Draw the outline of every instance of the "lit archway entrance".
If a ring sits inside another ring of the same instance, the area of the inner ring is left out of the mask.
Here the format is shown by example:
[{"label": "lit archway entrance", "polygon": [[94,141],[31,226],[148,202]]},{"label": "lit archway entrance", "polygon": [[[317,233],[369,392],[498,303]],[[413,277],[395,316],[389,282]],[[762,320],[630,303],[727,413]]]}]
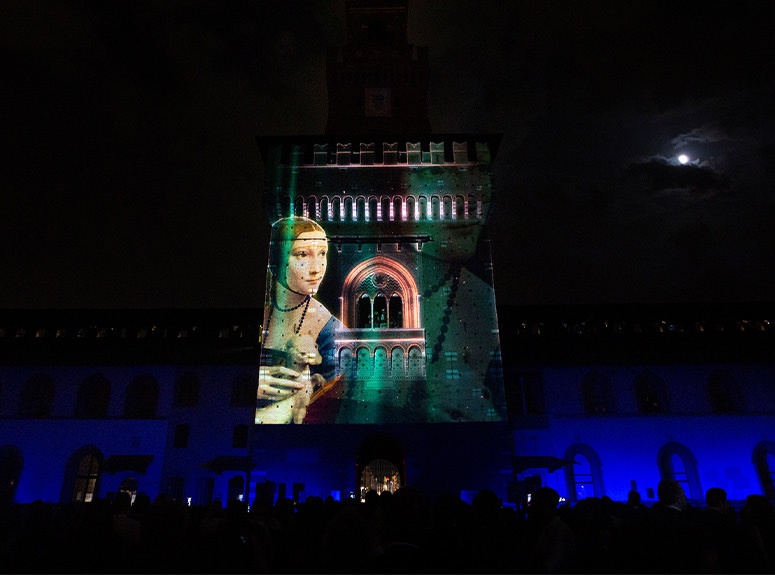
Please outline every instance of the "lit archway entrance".
[{"label": "lit archway entrance", "polygon": [[362,470],[360,480],[360,499],[364,502],[366,493],[373,490],[380,494],[386,492],[394,493],[401,485],[400,471],[392,462],[386,459],[376,459],[369,462]]},{"label": "lit archway entrance", "polygon": [[367,493],[372,490],[380,494],[387,492],[393,493],[401,487],[406,484],[405,471],[405,461],[402,447],[397,438],[380,434],[376,434],[366,439],[359,448],[356,464],[357,472],[356,477],[360,501],[364,501]]}]

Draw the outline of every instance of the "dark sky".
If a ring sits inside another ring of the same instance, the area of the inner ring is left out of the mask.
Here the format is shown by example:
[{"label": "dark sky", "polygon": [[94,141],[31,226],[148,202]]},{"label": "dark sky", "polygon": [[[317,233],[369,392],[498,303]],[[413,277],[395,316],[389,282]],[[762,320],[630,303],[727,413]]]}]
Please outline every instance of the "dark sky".
[{"label": "dark sky", "polygon": [[[490,132],[504,135],[495,167],[497,202],[492,224],[496,293],[500,304],[553,304],[772,301],[775,285],[775,2],[517,1],[409,0],[409,42],[429,47],[431,59],[430,115],[434,132]],[[239,308],[260,306],[268,228],[260,203],[261,164],[254,136],[323,133],[326,119],[325,48],[345,43],[344,0],[228,1],[20,1],[3,3],[0,21],[0,128],[2,136],[0,227],[0,308]],[[681,152],[690,158],[684,166],[676,158]]]}]

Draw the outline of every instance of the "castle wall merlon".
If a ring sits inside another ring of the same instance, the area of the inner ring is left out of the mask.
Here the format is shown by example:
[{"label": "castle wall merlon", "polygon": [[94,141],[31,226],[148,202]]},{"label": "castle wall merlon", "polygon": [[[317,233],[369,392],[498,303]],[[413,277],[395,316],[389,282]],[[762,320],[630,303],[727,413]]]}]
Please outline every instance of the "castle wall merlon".
[{"label": "castle wall merlon", "polygon": [[416,166],[451,165],[470,166],[477,165],[490,167],[495,159],[500,141],[500,134],[425,134],[419,135],[344,137],[333,136],[272,138],[257,138],[258,143],[265,165],[305,168],[334,168],[383,166]]}]

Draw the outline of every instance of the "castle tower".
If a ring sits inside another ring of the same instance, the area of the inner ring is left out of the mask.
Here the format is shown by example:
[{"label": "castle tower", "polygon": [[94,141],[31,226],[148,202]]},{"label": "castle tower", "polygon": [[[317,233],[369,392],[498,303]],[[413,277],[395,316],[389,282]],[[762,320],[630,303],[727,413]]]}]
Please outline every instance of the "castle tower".
[{"label": "castle tower", "polygon": [[407,40],[407,0],[376,1],[372,0],[348,0],[346,4],[347,43],[344,47],[330,49],[327,60],[327,79],[329,110],[326,132],[330,134],[395,133],[407,132],[426,133],[431,130],[427,112],[427,99],[429,68],[427,48],[411,46]]},{"label": "castle tower", "polygon": [[[347,1],[347,45],[328,54],[329,113],[326,134],[319,136],[261,137],[257,139],[265,170],[263,205],[270,223],[289,216],[312,219],[325,229],[329,245],[326,275],[316,297],[341,323],[327,356],[346,383],[336,394],[336,410],[305,422],[389,426],[398,436],[419,425],[431,451],[459,466],[464,460],[455,449],[446,456],[432,436],[453,437],[443,424],[458,426],[465,437],[461,424],[505,424],[507,418],[487,221],[494,201],[492,167],[500,137],[492,134],[431,134],[427,110],[428,50],[407,44],[407,0]],[[259,425],[255,436],[275,432]],[[266,309],[278,309],[269,297]]]}]

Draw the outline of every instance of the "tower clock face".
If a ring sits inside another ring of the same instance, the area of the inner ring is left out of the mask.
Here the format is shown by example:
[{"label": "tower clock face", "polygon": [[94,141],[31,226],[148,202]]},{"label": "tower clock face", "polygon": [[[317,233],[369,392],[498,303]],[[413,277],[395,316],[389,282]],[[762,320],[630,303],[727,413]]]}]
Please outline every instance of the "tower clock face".
[{"label": "tower clock face", "polygon": [[391,115],[392,102],[391,99],[391,92],[389,88],[365,88],[365,115],[368,117],[387,117]]}]

